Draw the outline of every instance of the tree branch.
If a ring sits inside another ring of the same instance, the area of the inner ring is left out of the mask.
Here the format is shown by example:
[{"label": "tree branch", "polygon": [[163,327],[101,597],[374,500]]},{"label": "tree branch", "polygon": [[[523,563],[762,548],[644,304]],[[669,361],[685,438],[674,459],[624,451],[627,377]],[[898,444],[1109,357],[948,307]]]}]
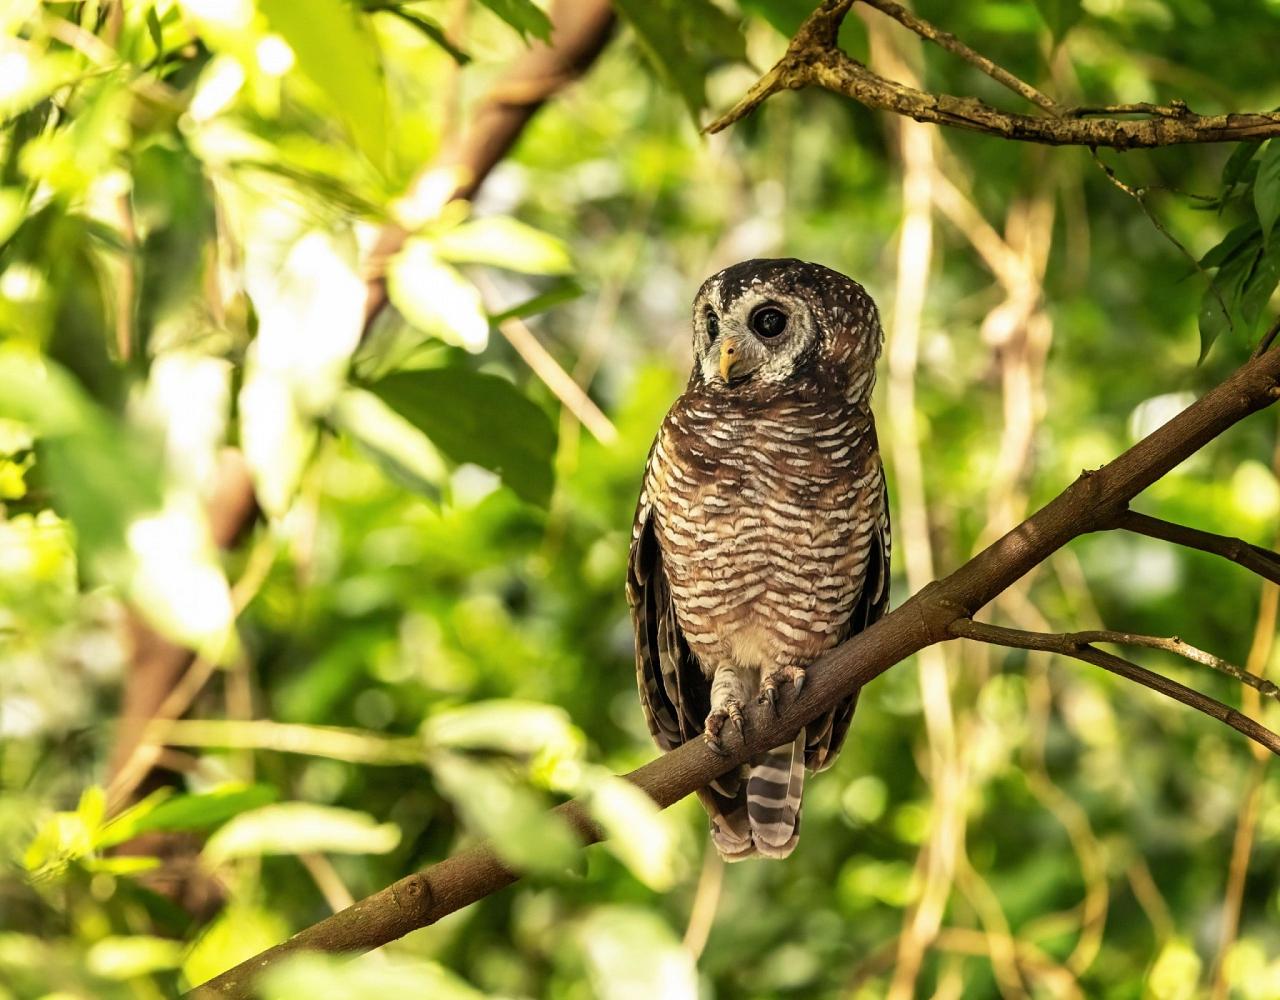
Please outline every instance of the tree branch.
[{"label": "tree branch", "polygon": [[[1099,650],[1088,644],[1090,640],[1142,645],[1154,645],[1168,640],[1106,632],[1050,634],[1002,627],[960,618],[949,625],[952,635],[1002,646],[1059,653],[1097,666],[1156,691],[1220,721],[1280,756],[1280,736],[1235,709],[1177,682],[1115,655]],[[1155,648],[1171,648],[1160,644]]]},{"label": "tree branch", "polygon": [[1237,538],[1185,526],[1126,509],[1102,527],[1120,529],[1217,555],[1241,565],[1269,581],[1280,585],[1280,555]]},{"label": "tree branch", "polygon": [[705,129],[717,133],[747,115],[771,95],[782,90],[817,86],[848,97],[871,109],[888,111],[924,122],[945,125],[1009,139],[1053,145],[1076,145],[1122,149],[1147,148],[1194,143],[1258,140],[1280,135],[1280,112],[1263,112],[1202,115],[1192,112],[1182,100],[1165,106],[1138,104],[1065,108],[947,33],[889,0],[863,0],[913,31],[965,60],[1050,115],[1042,116],[1003,111],[974,98],[929,93],[884,78],[841,51],[837,39],[840,24],[856,0],[825,0],[797,32],[782,59],[757,82],[739,103]]},{"label": "tree branch", "polygon": [[[792,740],[801,727],[897,663],[929,645],[954,638],[953,623],[968,618],[1071,539],[1114,524],[1136,495],[1242,418],[1273,403],[1280,374],[1280,352],[1268,352],[1246,363],[1217,387],[1101,469],[1085,473],[1047,505],[943,579],[928,585],[871,627],[822,656],[810,669],[802,697],[787,696],[776,715],[763,706],[749,705],[745,737],[724,756],[717,755],[701,740],[693,740],[626,776],[664,808],[755,755]],[[194,991],[200,998],[246,998],[252,995],[252,979],[263,969],[289,954],[306,949],[353,953],[378,947],[511,884],[517,877],[488,846],[480,845],[405,879],[298,933],[293,938],[231,969]],[[1232,709],[1106,653],[1086,651],[1093,661],[1207,713],[1280,753],[1280,739]],[[590,843],[599,835],[575,802],[559,808]]]}]

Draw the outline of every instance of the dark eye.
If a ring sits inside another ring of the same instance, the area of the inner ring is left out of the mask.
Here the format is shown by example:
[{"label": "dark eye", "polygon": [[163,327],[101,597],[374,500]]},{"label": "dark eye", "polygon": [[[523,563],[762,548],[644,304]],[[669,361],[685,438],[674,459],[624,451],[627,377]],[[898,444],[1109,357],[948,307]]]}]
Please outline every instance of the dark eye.
[{"label": "dark eye", "polygon": [[719,323],[717,315],[712,309],[708,308],[705,312],[705,318],[706,328],[709,340],[713,341],[717,338],[719,331]]},{"label": "dark eye", "polygon": [[763,338],[772,338],[778,336],[785,330],[787,323],[787,316],[780,309],[770,306],[766,306],[755,310],[750,319],[750,327],[757,335]]}]

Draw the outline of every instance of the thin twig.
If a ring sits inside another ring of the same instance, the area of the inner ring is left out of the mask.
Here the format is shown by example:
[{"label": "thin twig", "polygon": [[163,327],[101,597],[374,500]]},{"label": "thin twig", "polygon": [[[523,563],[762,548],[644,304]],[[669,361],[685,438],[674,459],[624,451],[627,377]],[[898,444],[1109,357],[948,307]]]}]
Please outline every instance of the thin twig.
[{"label": "thin twig", "polygon": [[1230,310],[1219,288],[1200,261],[1164,224],[1147,203],[1146,197],[1149,192],[1148,188],[1131,186],[1122,180],[1109,165],[1102,160],[1097,148],[1091,148],[1090,153],[1093,160],[1114,186],[1126,194],[1133,198],[1155,228],[1192,266],[1208,283],[1208,289],[1213,294],[1229,324],[1232,322]]},{"label": "thin twig", "polygon": [[1063,639],[1082,646],[1101,642],[1112,644],[1134,646],[1168,651],[1196,663],[1218,671],[1254,689],[1262,696],[1280,700],[1280,688],[1270,681],[1244,670],[1217,656],[1186,643],[1178,637],[1161,637],[1107,630],[1089,630],[1063,634]]},{"label": "thin twig", "polygon": [[1103,527],[1124,530],[1217,555],[1234,562],[1274,583],[1280,584],[1280,555],[1239,539],[1185,526],[1130,510],[1125,510]]},{"label": "thin twig", "polygon": [[866,4],[882,12],[918,35],[959,57],[1008,89],[1053,115],[1060,115],[1059,106],[1050,98],[1015,75],[974,50],[948,32],[939,28],[892,0],[861,0]]},{"label": "thin twig", "polygon": [[1280,332],[1280,316],[1278,316],[1267,331],[1260,340],[1252,353],[1251,357],[1256,358],[1269,349],[1277,336]]},{"label": "thin twig", "polygon": [[963,618],[951,622],[950,633],[955,636],[1009,647],[1054,652],[1087,662],[1154,690],[1218,720],[1265,747],[1274,754],[1280,755],[1280,736],[1236,710],[1193,689],[1117,656],[1074,641],[1072,635],[1021,631]]}]

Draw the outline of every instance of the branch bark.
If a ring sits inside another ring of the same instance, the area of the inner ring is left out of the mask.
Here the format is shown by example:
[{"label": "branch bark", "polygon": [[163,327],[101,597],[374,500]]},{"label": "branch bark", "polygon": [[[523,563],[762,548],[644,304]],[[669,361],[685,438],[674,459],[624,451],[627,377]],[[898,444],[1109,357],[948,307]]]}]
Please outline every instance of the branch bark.
[{"label": "branch bark", "polygon": [[1280,555],[1235,537],[1226,536],[1170,522],[1134,511],[1124,510],[1107,527],[1116,528],[1221,556],[1242,566],[1271,582],[1280,584]]},{"label": "branch bark", "polygon": [[[998,594],[1074,538],[1113,524],[1136,495],[1239,420],[1273,403],[1280,378],[1280,352],[1269,352],[1249,361],[1209,393],[1098,471],[1086,472],[1049,503],[942,580],[927,585],[873,626],[822,656],[810,669],[802,697],[787,696],[776,715],[763,706],[749,706],[745,737],[724,756],[717,755],[702,740],[694,740],[626,775],[661,807],[669,806],[752,756],[790,741],[802,726],[885,671],[925,647],[954,638],[955,623],[971,617]],[[199,987],[193,994],[200,998],[249,998],[254,976],[290,953],[308,949],[350,953],[376,948],[514,883],[518,876],[483,844],[406,878],[307,929]],[[1280,739],[1244,717],[1223,705],[1224,713],[1211,713],[1280,754]],[[559,807],[589,843],[599,836],[575,802]],[[1180,685],[1156,689],[1205,711],[1178,693],[1191,690]]]},{"label": "branch bark", "polygon": [[1137,104],[1071,108],[1061,105],[947,33],[890,0],[863,0],[924,38],[959,56],[1015,93],[1036,105],[1045,115],[1032,115],[1001,110],[975,98],[930,93],[884,78],[842,51],[836,41],[840,25],[856,0],[826,0],[798,30],[782,59],[769,70],[732,109],[706,127],[708,132],[718,132],[747,115],[777,91],[815,86],[846,96],[871,109],[888,111],[920,121],[964,129],[1012,140],[1046,144],[1131,149],[1198,143],[1259,140],[1280,135],[1280,112],[1256,112],[1203,115],[1192,112],[1182,100],[1165,105]]}]

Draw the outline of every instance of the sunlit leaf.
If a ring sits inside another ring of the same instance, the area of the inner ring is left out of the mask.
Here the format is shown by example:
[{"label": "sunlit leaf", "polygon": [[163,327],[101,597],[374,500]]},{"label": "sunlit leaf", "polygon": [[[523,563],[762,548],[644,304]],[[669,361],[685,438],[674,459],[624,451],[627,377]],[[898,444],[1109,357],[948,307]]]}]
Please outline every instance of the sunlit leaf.
[{"label": "sunlit leaf", "polygon": [[586,804],[591,816],[605,829],[607,849],[621,860],[637,878],[656,891],[666,891],[674,884],[680,867],[676,829],[671,821],[648,795],[635,785],[602,769],[591,771],[586,784]]},{"label": "sunlit leaf", "polygon": [[635,907],[609,906],[594,910],[581,924],[574,935],[585,953],[593,995],[604,1000],[643,1000],[661,996],[666,1000],[696,1000],[698,993],[697,975],[692,955],[657,913]]},{"label": "sunlit leaf", "polygon": [[424,433],[392,409],[376,395],[363,389],[351,388],[339,398],[331,415],[334,424],[341,429],[397,483],[431,499],[439,499],[442,484],[448,479],[448,471],[440,454]]},{"label": "sunlit leaf", "polygon": [[1261,156],[1257,177],[1254,183],[1254,203],[1264,237],[1269,240],[1272,228],[1280,212],[1280,142],[1271,139],[1266,145]]},{"label": "sunlit leaf", "polygon": [[495,472],[524,500],[544,506],[548,503],[553,485],[553,462],[556,439],[555,431],[545,413],[506,381],[495,376],[452,368],[397,372],[369,386],[371,391],[427,435],[435,446],[455,462],[471,462]]},{"label": "sunlit leaf", "polygon": [[233,901],[206,926],[192,944],[183,960],[182,971],[188,984],[194,986],[205,982],[241,962],[283,941],[289,934],[288,925],[278,913],[250,904]]},{"label": "sunlit leaf", "polygon": [[441,711],[430,716],[422,726],[422,735],[429,745],[457,749],[490,749],[512,754],[533,754],[547,751],[558,754],[571,754],[580,750],[583,742],[580,732],[572,725],[567,712],[557,706],[510,700],[492,700]]},{"label": "sunlit leaf", "polygon": [[88,951],[87,964],[91,972],[108,979],[125,980],[162,970],[175,968],[181,963],[182,947],[180,942],[157,937],[137,935],[133,936],[111,936],[98,940]]},{"label": "sunlit leaf", "polygon": [[548,16],[531,0],[479,0],[483,5],[524,36],[532,36],[546,42],[550,42],[552,26]]},{"label": "sunlit leaf", "polygon": [[237,815],[219,829],[207,842],[202,853],[203,860],[212,867],[234,858],[270,855],[321,852],[362,854],[382,854],[393,850],[400,841],[400,829],[393,823],[379,823],[369,814],[347,809],[293,802],[269,805]]},{"label": "sunlit leaf", "polygon": [[379,54],[374,37],[353,6],[338,0],[311,0],[304,4],[289,0],[259,0],[259,6],[275,31],[285,39],[296,55],[298,67],[324,92],[372,163],[383,169],[387,162],[388,107]]},{"label": "sunlit leaf", "polygon": [[435,251],[441,258],[458,263],[480,263],[532,274],[565,274],[573,269],[568,249],[563,242],[550,235],[509,217],[486,217],[467,222],[441,233],[434,240]]},{"label": "sunlit leaf", "polygon": [[488,342],[489,324],[478,289],[453,267],[439,259],[431,243],[412,237],[389,264],[387,280],[389,298],[411,324],[448,342],[475,352],[481,351]]},{"label": "sunlit leaf", "polygon": [[292,220],[263,211],[259,220],[262,231],[251,246],[246,285],[259,317],[258,334],[247,362],[245,382],[240,395],[242,445],[252,473],[259,502],[270,515],[279,516],[289,507],[314,442],[312,419],[326,412],[344,387],[346,371],[362,330],[365,287],[357,272],[355,247],[350,237],[311,230],[289,244],[282,258],[273,238],[276,227],[288,227]]},{"label": "sunlit leaf", "polygon": [[163,793],[156,797],[150,797],[113,820],[105,830],[102,842],[107,845],[121,843],[145,832],[157,830],[208,830],[243,812],[272,803],[278,798],[278,790],[268,784],[251,785],[227,785],[209,792],[171,796]]},{"label": "sunlit leaf", "polygon": [[432,772],[443,793],[450,799],[470,829],[492,840],[495,850],[512,866],[523,871],[561,872],[574,861],[579,841],[563,819],[548,811],[545,801],[500,765],[479,762],[459,754],[437,752],[430,757]]},{"label": "sunlit leaf", "polygon": [[437,963],[400,955],[381,955],[355,959],[302,952],[267,970],[260,980],[257,995],[263,1000],[295,1000],[300,997],[342,997],[348,1000],[385,1000],[389,997],[414,996],[437,998],[441,1000],[484,1000],[485,995]]},{"label": "sunlit leaf", "polygon": [[583,287],[571,278],[564,278],[545,291],[490,317],[492,324],[500,324],[509,318],[523,318],[544,312],[559,304],[575,299],[583,294]]},{"label": "sunlit leaf", "polygon": [[471,56],[452,42],[439,24],[434,20],[416,11],[406,8],[402,3],[390,2],[369,2],[365,0],[363,7],[368,13],[388,13],[395,16],[419,31],[442,49],[459,65],[465,65],[471,61]]}]

